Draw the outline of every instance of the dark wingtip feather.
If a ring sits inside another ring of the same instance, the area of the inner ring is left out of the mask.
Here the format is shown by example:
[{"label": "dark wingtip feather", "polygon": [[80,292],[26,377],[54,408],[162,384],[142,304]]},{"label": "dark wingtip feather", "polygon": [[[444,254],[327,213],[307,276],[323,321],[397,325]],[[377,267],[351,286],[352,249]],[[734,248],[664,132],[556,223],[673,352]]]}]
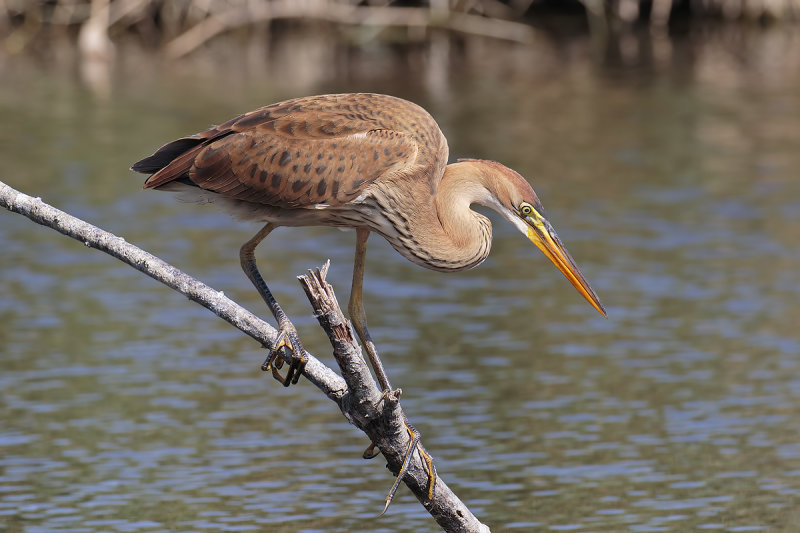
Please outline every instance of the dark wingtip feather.
[{"label": "dark wingtip feather", "polygon": [[130,169],[136,172],[152,174],[160,170],[168,165],[177,157],[204,141],[204,138],[192,137],[186,137],[171,142],[161,147],[153,154],[133,164]]},{"label": "dark wingtip feather", "polygon": [[163,165],[156,164],[153,160],[155,156],[151,156],[134,163],[130,168],[130,170],[140,173],[152,174],[163,168]]}]

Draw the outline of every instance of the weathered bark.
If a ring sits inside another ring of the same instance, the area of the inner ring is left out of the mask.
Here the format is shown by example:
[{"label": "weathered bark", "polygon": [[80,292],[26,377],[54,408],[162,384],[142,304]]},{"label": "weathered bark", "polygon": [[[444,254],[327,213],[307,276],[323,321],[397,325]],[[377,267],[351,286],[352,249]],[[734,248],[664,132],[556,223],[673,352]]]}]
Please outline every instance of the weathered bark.
[{"label": "weathered bark", "polygon": [[[362,355],[351,326],[342,313],[332,288],[325,280],[326,266],[300,278],[319,321],[332,343],[335,357],[342,372],[342,377],[311,355],[302,374],[338,406],[349,422],[363,431],[378,447],[386,459],[390,470],[396,474],[400,469],[410,443],[405,416],[398,402],[380,399],[381,394]],[[213,289],[153,255],[108,232],[50,206],[40,199],[23,194],[0,181],[0,205],[10,210],[115,257],[202,305],[254,339],[267,349],[273,345],[277,332],[273,327],[229,299],[221,292]],[[486,532],[490,529],[481,523],[437,475],[435,483],[435,492],[432,499],[428,499],[428,475],[417,451],[413,456],[403,481],[444,530],[450,532]]]}]

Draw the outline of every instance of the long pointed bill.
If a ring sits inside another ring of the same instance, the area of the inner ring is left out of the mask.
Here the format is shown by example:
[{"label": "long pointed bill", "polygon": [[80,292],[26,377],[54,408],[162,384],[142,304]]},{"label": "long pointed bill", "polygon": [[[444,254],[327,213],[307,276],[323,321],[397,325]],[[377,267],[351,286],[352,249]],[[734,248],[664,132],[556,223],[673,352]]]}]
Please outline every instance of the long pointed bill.
[{"label": "long pointed bill", "polygon": [[525,221],[528,225],[527,236],[551,261],[594,308],[604,316],[606,316],[606,311],[600,300],[583,275],[575,262],[561,241],[548,221],[542,217],[537,220],[526,216]]}]

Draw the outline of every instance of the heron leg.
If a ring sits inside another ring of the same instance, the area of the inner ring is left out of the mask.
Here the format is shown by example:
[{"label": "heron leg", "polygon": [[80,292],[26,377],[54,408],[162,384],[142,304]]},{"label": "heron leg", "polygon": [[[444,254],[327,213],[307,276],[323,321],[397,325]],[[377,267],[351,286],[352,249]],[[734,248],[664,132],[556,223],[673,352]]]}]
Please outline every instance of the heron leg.
[{"label": "heron leg", "polygon": [[369,230],[358,227],[356,231],[357,237],[354,261],[352,285],[348,309],[349,314],[355,330],[361,340],[369,358],[379,384],[383,392],[381,400],[391,396],[395,399],[399,398],[400,390],[393,391],[374,344],[367,329],[366,316],[363,304],[363,276],[364,272],[367,240],[369,236]]},{"label": "heron leg", "polygon": [[[307,353],[299,339],[296,329],[272,294],[257,267],[254,252],[259,243],[277,227],[273,223],[268,223],[252,238],[243,245],[240,250],[240,258],[242,269],[258,291],[271,311],[278,324],[278,335],[274,344],[261,368],[265,371],[271,370],[273,377],[286,386],[297,383],[308,360]],[[290,365],[284,378],[278,371],[283,365],[283,359],[279,355],[282,349],[288,350],[292,353]]]},{"label": "heron leg", "polygon": [[[348,309],[352,323],[367,353],[382,390],[380,401],[391,399],[396,402],[402,392],[400,389],[393,390],[389,381],[370,335],[367,329],[366,316],[363,304],[363,280],[366,252],[366,245],[369,234],[369,230],[358,228],[354,264],[352,285]],[[425,464],[429,478],[428,495],[429,500],[433,498],[436,478],[436,473],[432,458],[420,445],[421,435],[412,425],[404,421],[410,440],[401,468],[389,493],[386,498],[382,515],[386,512],[399,486],[400,482],[406,473],[414,452],[418,451]],[[373,442],[363,453],[363,458],[370,459],[378,456],[377,445]]]}]

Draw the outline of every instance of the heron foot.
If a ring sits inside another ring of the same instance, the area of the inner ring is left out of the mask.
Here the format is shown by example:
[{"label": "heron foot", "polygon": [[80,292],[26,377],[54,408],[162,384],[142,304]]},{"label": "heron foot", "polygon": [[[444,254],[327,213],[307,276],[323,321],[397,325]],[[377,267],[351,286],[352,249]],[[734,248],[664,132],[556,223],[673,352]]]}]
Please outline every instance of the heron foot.
[{"label": "heron foot", "polygon": [[[296,384],[303,372],[308,360],[308,356],[306,351],[300,341],[296,330],[292,324],[279,324],[278,335],[276,340],[265,361],[261,366],[262,371],[267,371],[271,370],[273,377],[287,387],[291,384]],[[286,351],[291,352],[291,357],[286,376],[283,378],[278,370],[284,365],[285,356]]]},{"label": "heron foot", "polygon": [[[412,457],[415,451],[419,452],[420,456],[423,461],[425,470],[428,475],[428,501],[432,500],[434,495],[437,475],[432,457],[420,446],[421,440],[421,435],[417,429],[406,421],[404,423],[410,439],[410,441],[399,472],[385,500],[385,505],[383,511],[377,516],[382,516],[386,512],[394,497],[401,481],[407,472]],[[371,443],[369,447],[364,451],[363,456],[366,459],[370,459],[378,455],[375,443]]]}]

